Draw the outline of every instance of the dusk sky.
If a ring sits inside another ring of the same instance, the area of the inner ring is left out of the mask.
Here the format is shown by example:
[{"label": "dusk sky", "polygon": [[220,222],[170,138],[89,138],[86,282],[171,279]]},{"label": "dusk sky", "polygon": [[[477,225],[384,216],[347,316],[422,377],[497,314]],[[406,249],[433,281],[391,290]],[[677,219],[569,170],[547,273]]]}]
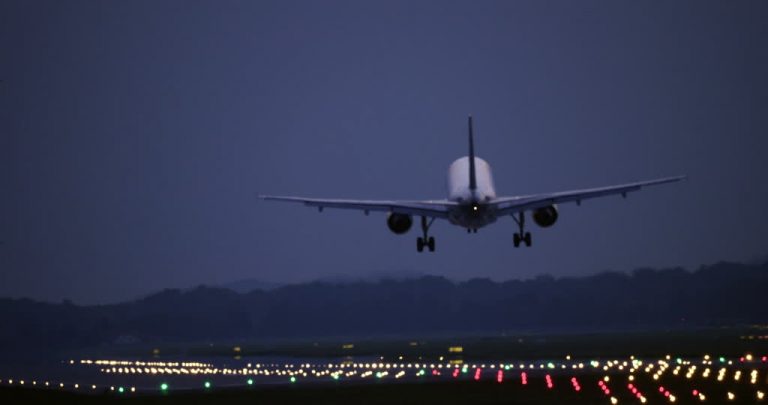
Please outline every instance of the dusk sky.
[{"label": "dusk sky", "polygon": [[[1,1],[0,13],[0,296],[97,303],[122,301],[168,287],[184,288],[250,278],[279,282],[298,282],[339,275],[367,277],[373,274],[409,272],[442,275],[459,281],[479,276],[502,280],[549,274],[559,277],[638,268],[682,266],[692,269],[721,260],[754,261],[768,256],[768,3],[760,1],[402,1]],[[416,253],[417,226],[403,237],[387,230],[385,214],[329,209],[322,212],[296,204],[260,201],[259,194],[372,199],[444,199],[447,165],[466,153],[466,116],[475,115],[476,153],[491,164],[499,195],[531,194],[687,174],[689,181],[646,189],[629,195],[562,205],[558,224],[545,230],[532,225],[533,247],[513,249],[514,220],[505,218],[473,235],[439,220],[431,231],[437,242],[436,253]]]}]

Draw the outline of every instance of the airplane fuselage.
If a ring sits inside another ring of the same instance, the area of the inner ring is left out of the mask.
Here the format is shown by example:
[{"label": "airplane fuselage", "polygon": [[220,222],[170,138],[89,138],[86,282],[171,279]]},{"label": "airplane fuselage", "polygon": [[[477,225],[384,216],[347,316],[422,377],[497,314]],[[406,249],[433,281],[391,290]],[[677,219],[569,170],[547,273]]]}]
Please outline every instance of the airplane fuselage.
[{"label": "airplane fuselage", "polygon": [[497,217],[496,213],[488,203],[497,198],[490,166],[486,161],[478,157],[474,157],[476,182],[475,189],[470,188],[469,163],[471,157],[465,156],[456,160],[449,166],[447,176],[448,199],[460,204],[451,210],[447,219],[453,224],[470,229],[477,229],[496,221]]}]

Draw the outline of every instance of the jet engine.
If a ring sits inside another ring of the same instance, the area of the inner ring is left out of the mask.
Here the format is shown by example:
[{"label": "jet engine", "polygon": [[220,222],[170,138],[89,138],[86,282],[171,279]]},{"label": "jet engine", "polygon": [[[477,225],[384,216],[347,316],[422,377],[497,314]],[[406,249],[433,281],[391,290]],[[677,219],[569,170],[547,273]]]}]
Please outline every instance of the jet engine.
[{"label": "jet engine", "polygon": [[390,230],[396,234],[403,234],[407,232],[411,227],[413,222],[411,216],[404,214],[390,213],[387,218],[387,225]]},{"label": "jet engine", "polygon": [[558,211],[556,205],[549,205],[551,206],[542,207],[537,209],[533,211],[532,216],[535,223],[539,226],[544,228],[552,226],[556,222],[558,218]]}]

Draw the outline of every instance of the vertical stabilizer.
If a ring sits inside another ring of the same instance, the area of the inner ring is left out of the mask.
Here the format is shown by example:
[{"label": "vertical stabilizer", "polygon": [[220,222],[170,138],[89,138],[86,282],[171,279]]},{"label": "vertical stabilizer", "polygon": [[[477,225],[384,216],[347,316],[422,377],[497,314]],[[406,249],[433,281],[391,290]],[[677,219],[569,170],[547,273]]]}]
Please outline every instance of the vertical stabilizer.
[{"label": "vertical stabilizer", "polygon": [[476,182],[475,163],[474,143],[473,138],[473,123],[471,114],[468,118],[469,142],[469,156],[468,154],[469,162],[469,186],[470,190],[476,190],[477,186]]}]

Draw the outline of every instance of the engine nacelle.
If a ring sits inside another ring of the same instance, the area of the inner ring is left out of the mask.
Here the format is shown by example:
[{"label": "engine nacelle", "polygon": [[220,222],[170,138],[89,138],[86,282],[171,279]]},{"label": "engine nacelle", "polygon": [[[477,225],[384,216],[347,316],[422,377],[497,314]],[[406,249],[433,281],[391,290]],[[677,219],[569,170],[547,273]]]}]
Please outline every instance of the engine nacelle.
[{"label": "engine nacelle", "polygon": [[413,223],[411,215],[393,213],[389,213],[387,220],[387,226],[393,233],[398,234],[403,234],[409,231]]},{"label": "engine nacelle", "polygon": [[544,228],[552,226],[556,222],[558,218],[558,211],[556,205],[549,205],[551,206],[542,207],[537,209],[533,211],[532,216],[535,223],[539,226]]}]

